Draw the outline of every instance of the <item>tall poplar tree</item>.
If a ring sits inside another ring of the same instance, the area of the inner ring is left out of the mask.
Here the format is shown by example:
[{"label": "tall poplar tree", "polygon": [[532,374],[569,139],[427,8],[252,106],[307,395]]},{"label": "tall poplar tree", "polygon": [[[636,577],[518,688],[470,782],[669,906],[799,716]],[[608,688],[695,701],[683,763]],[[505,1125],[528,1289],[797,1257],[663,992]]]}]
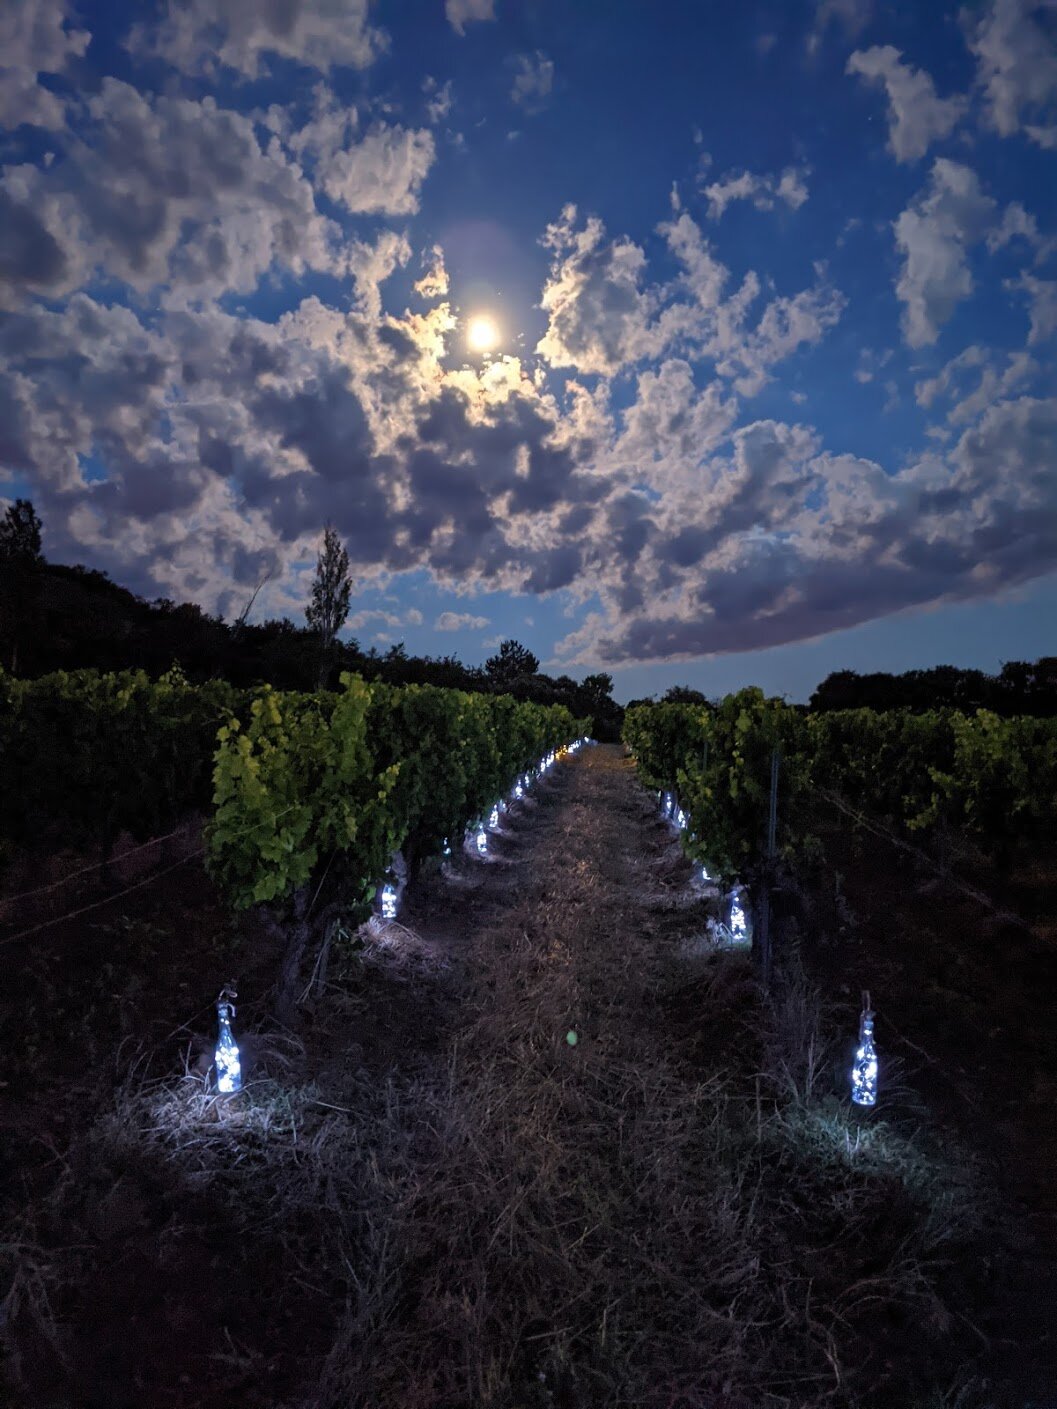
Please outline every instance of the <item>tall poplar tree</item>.
[{"label": "tall poplar tree", "polygon": [[318,556],[316,573],[306,614],[307,625],[319,635],[319,670],[317,688],[326,688],[332,666],[333,648],[337,633],[347,620],[351,591],[348,554],[332,525],[326,524],[323,543]]}]

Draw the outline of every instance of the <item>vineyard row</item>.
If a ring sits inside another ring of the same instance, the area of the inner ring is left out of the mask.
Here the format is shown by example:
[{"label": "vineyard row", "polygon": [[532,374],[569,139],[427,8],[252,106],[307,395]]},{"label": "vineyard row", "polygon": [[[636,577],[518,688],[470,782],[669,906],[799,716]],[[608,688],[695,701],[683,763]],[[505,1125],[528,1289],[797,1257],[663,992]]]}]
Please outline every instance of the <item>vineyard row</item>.
[{"label": "vineyard row", "polygon": [[921,835],[947,828],[960,830],[992,863],[1008,868],[1020,850],[1037,848],[1053,837],[1057,819],[1057,719],[1003,718],[987,711],[966,714],[946,709],[927,712],[852,710],[813,715],[753,688],[728,696],[715,707],[669,703],[637,705],[626,711],[623,736],[647,785],[674,794],[689,823],[682,834],[689,855],[729,881],[752,878],[765,868],[772,762],[776,752],[781,764],[777,799],[777,859],[790,862],[811,853],[819,845],[812,826],[816,796],[827,790],[903,832]]},{"label": "vineyard row", "polygon": [[206,815],[207,866],[227,899],[237,910],[259,902],[281,902],[328,876],[348,910],[364,912],[398,849],[412,870],[478,821],[542,759],[589,731],[567,708],[427,686],[394,687],[343,674],[340,691],[301,694],[264,687],[241,691],[220,680],[193,687],[176,670],[153,682],[142,672],[77,671],[25,681],[0,674],[0,849],[98,848],[105,860],[121,832],[141,841],[196,813]]}]

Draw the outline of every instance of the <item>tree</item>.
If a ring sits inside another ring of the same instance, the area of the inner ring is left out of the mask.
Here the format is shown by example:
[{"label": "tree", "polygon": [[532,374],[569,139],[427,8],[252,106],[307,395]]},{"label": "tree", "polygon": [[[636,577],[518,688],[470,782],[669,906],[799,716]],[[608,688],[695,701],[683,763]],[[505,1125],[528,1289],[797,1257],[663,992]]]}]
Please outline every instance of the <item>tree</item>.
[{"label": "tree", "polygon": [[708,701],[706,696],[700,691],[694,688],[680,685],[673,685],[667,690],[662,698],[662,702],[695,705],[707,705]]},{"label": "tree", "polygon": [[16,499],[0,520],[0,635],[6,652],[10,650],[10,670],[16,674],[19,665],[20,645],[40,639],[42,625],[40,604],[41,592],[40,570],[43,562],[41,551],[41,522],[29,499]]},{"label": "tree", "polygon": [[348,554],[332,525],[326,524],[323,543],[318,556],[316,574],[306,615],[308,626],[317,632],[319,639],[319,671],[317,688],[324,689],[330,673],[335,638],[347,618],[351,593]]},{"label": "tree", "polygon": [[27,563],[38,564],[41,560],[41,522],[30,499],[16,499],[13,505],[9,505],[3,518],[0,522],[0,559],[7,560],[17,559]]},{"label": "tree", "polygon": [[585,676],[580,688],[591,702],[594,708],[599,708],[609,701],[613,691],[613,680],[612,675],[602,672]]},{"label": "tree", "polygon": [[501,689],[507,687],[519,678],[535,676],[539,666],[539,660],[532,652],[515,640],[507,639],[501,643],[497,654],[485,661],[485,670],[493,685]]}]

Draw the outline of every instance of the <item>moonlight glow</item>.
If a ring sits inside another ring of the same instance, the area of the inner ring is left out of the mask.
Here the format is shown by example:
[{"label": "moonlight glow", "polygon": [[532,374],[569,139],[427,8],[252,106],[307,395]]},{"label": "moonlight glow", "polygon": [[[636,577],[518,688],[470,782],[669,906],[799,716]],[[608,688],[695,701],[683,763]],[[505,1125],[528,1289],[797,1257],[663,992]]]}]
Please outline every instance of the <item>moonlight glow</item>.
[{"label": "moonlight glow", "polygon": [[469,320],[467,328],[467,342],[469,347],[473,352],[484,353],[491,351],[499,344],[499,329],[494,319],[488,315],[481,314],[473,317]]}]

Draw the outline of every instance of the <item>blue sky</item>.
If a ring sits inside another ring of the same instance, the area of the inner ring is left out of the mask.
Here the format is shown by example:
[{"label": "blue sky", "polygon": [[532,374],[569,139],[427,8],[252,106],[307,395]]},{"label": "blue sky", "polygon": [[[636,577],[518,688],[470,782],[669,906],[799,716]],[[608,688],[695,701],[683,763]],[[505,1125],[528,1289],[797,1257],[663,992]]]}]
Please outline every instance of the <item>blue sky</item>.
[{"label": "blue sky", "polygon": [[[493,0],[293,0],[271,7],[234,0],[167,0],[159,5],[7,0],[0,24],[0,501],[30,494],[44,518],[48,556],[98,567],[145,595],[188,598],[233,616],[265,575],[255,614],[301,616],[322,524],[332,520],[349,546],[356,583],[349,631],[363,644],[481,660],[506,635],[525,641],[554,672],[612,671],[620,699],[690,682],[712,694],[750,682],[801,699],[831,669],[902,669],[939,662],[984,666],[1052,652],[1057,600],[1057,5],[1053,0],[917,6],[861,0],[734,6]],[[471,317],[491,320],[493,346],[469,346]]]}]

